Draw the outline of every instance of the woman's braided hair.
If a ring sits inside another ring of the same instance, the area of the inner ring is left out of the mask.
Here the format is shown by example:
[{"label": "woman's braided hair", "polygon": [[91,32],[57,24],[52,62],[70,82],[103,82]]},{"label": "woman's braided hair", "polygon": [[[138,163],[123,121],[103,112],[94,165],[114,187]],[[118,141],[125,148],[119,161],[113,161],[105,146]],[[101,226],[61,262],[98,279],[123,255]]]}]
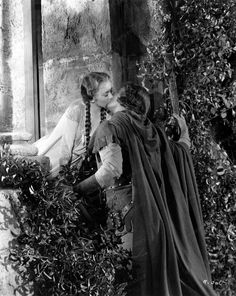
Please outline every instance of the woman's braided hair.
[{"label": "woman's braided hair", "polygon": [[106,119],[107,112],[105,108],[101,108],[100,115],[100,122],[101,122]]},{"label": "woman's braided hair", "polygon": [[[110,79],[109,75],[103,72],[91,72],[83,78],[81,85],[81,93],[83,101],[86,107],[85,110],[85,146],[87,151],[87,149],[90,141],[91,121],[90,104],[92,100],[93,102],[93,98],[101,83],[106,81]],[[103,108],[101,108],[100,115],[101,121],[102,121],[107,118],[106,117],[106,110]]]},{"label": "woman's braided hair", "polygon": [[85,142],[86,152],[88,147],[90,140],[90,136],[91,124],[91,120],[90,105],[90,101],[87,101],[85,104],[86,108],[85,109]]}]

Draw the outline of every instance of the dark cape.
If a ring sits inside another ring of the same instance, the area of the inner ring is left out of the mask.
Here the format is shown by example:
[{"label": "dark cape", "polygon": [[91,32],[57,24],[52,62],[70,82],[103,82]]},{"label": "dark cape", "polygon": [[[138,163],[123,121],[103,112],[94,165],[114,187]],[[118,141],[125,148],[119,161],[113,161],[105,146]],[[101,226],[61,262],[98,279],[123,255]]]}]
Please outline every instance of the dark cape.
[{"label": "dark cape", "polygon": [[118,112],[108,121],[102,123],[97,131],[94,143],[94,153],[111,142],[117,143],[124,149],[128,150],[132,172],[134,210],[133,225],[134,229],[133,238],[133,269],[136,275],[136,279],[131,285],[128,295],[143,296],[207,296],[216,295],[211,286],[211,279],[204,236],[203,221],[197,187],[191,157],[188,149],[180,144],[170,143],[161,129],[155,128],[152,123],[129,111]]}]

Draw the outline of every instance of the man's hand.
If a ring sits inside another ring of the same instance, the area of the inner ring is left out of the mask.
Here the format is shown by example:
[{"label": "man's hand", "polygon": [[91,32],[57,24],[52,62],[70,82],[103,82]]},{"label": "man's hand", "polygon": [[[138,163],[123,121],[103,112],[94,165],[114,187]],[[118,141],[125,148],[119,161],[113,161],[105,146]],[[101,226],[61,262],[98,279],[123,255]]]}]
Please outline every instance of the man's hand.
[{"label": "man's hand", "polygon": [[80,183],[73,186],[73,191],[79,193],[79,194],[83,194],[87,195],[91,194],[95,192],[101,188],[99,184],[96,179],[95,175],[92,175],[86,179],[80,182]]},{"label": "man's hand", "polygon": [[188,128],[186,122],[186,121],[183,115],[179,116],[181,115],[173,114],[173,118],[174,116],[177,120],[181,130],[181,135],[185,133],[186,133],[187,130],[188,132]]},{"label": "man's hand", "polygon": [[178,122],[181,132],[180,138],[178,142],[184,142],[190,149],[191,143],[189,135],[188,128],[186,122],[186,121],[183,115],[180,116],[176,114],[173,114],[173,118],[174,116]]}]

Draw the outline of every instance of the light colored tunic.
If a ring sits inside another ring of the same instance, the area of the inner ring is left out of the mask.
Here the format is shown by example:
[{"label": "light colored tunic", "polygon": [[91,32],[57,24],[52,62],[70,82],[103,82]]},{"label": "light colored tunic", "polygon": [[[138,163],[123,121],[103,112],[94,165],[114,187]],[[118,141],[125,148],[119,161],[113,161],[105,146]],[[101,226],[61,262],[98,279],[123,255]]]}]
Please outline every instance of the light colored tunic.
[{"label": "light colored tunic", "polygon": [[[61,165],[65,165],[72,157],[72,164],[80,161],[82,155],[85,153],[85,105],[79,100],[72,102],[67,109],[52,132],[48,135],[40,139],[33,144],[38,148],[38,155],[44,155],[50,157],[50,168],[51,176],[55,177],[59,172]],[[115,144],[110,144],[109,147],[106,147],[100,151],[100,155],[102,162],[102,166],[95,175],[96,178],[102,188],[104,188],[112,184],[115,177],[119,177],[122,172],[122,159],[121,150],[119,146]],[[92,115],[91,117],[92,125],[91,135],[93,134],[99,122],[97,118],[95,122]]]}]

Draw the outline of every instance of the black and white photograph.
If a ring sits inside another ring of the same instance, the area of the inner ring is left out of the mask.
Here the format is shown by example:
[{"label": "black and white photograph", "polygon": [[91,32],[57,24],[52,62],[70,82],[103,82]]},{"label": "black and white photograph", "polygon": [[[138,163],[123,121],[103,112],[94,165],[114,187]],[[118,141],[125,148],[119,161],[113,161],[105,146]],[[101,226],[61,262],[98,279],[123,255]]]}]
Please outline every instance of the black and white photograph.
[{"label": "black and white photograph", "polygon": [[0,296],[236,296],[236,0],[0,0]]}]

